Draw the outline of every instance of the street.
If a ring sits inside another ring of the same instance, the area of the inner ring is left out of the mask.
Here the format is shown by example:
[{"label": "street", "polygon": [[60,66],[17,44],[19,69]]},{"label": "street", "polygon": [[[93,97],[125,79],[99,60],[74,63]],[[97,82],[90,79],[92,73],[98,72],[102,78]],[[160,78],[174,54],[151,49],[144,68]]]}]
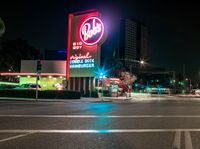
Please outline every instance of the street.
[{"label": "street", "polygon": [[180,101],[176,100],[165,101],[141,102],[130,103],[124,102],[119,103],[111,102],[85,102],[78,100],[74,100],[62,102],[45,102],[23,101],[0,101],[0,149],[82,149],[200,149],[200,102],[196,101]]}]

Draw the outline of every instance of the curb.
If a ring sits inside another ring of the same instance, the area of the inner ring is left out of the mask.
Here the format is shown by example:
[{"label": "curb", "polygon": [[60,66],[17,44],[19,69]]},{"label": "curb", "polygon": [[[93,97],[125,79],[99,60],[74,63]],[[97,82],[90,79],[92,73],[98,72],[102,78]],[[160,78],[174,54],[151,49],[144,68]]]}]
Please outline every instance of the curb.
[{"label": "curb", "polygon": [[25,101],[40,102],[60,102],[75,101],[80,101],[80,99],[37,99],[37,100],[34,98],[19,98],[5,97],[0,97],[0,101]]}]

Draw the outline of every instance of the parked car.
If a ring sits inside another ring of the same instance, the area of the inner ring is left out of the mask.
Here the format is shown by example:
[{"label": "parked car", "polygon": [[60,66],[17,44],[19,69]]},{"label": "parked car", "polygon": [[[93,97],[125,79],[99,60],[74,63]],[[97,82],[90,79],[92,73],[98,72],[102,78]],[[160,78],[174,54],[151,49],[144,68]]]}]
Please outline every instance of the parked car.
[{"label": "parked car", "polygon": [[157,93],[164,94],[169,94],[170,93],[170,89],[168,88],[159,88],[153,87],[155,88],[146,88],[146,92],[148,93],[157,94]]},{"label": "parked car", "polygon": [[193,89],[192,92],[192,94],[199,95],[200,95],[200,89]]},{"label": "parked car", "polygon": [[[21,89],[32,90],[36,90],[37,86],[36,84],[30,83],[26,83],[28,84],[23,84],[21,85],[17,88],[15,89]],[[41,90],[41,87],[38,83],[38,90]]]}]

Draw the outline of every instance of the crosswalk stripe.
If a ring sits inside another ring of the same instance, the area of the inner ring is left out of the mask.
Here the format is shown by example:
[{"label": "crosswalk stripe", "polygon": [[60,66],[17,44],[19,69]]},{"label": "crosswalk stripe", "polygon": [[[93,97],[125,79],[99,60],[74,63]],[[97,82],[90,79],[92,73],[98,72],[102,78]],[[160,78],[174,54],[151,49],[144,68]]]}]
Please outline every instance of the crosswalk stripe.
[{"label": "crosswalk stripe", "polygon": [[172,149],[180,149],[181,143],[181,132],[180,131],[176,131],[175,133],[173,145]]},{"label": "crosswalk stripe", "polygon": [[30,118],[28,117],[33,118],[200,118],[200,115],[0,115],[0,117],[14,117],[19,118],[21,117],[26,118]]},{"label": "crosswalk stripe", "polygon": [[196,132],[200,132],[200,129],[106,129],[92,130],[88,129],[84,130],[67,130],[51,129],[46,130],[44,129],[13,129],[9,129],[7,130],[0,130],[0,133],[146,133],[150,132],[154,133],[159,132],[174,132],[187,131]]},{"label": "crosswalk stripe", "polygon": [[185,149],[193,149],[192,140],[191,139],[190,132],[189,131],[185,131]]}]

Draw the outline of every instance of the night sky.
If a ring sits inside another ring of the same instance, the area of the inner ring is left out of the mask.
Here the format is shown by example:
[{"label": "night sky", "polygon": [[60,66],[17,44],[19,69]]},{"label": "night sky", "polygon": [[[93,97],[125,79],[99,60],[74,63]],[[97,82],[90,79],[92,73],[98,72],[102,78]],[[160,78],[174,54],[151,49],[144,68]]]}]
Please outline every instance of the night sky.
[{"label": "night sky", "polygon": [[120,18],[128,18],[140,21],[147,25],[149,32],[149,48],[150,57],[147,62],[157,65],[165,67],[170,70],[182,71],[182,64],[186,64],[186,73],[196,75],[200,68],[200,36],[199,38],[200,30],[200,14],[198,1],[189,1],[185,2],[183,1],[169,0],[165,1],[161,0],[135,0],[130,1],[120,0],[107,1],[101,0],[102,1],[92,0],[88,1],[84,0],[70,0],[72,1],[64,0],[51,1],[37,0],[21,0],[15,1],[3,0],[0,5],[0,17],[4,20],[6,27],[6,32],[3,38],[8,39],[22,38],[27,40],[32,45],[38,48],[54,50],[55,49],[62,49],[66,47],[67,23],[67,17],[68,13],[73,12],[96,8],[100,11],[108,24],[109,34],[108,38],[112,39],[112,37],[115,33],[117,28],[117,23]]}]

